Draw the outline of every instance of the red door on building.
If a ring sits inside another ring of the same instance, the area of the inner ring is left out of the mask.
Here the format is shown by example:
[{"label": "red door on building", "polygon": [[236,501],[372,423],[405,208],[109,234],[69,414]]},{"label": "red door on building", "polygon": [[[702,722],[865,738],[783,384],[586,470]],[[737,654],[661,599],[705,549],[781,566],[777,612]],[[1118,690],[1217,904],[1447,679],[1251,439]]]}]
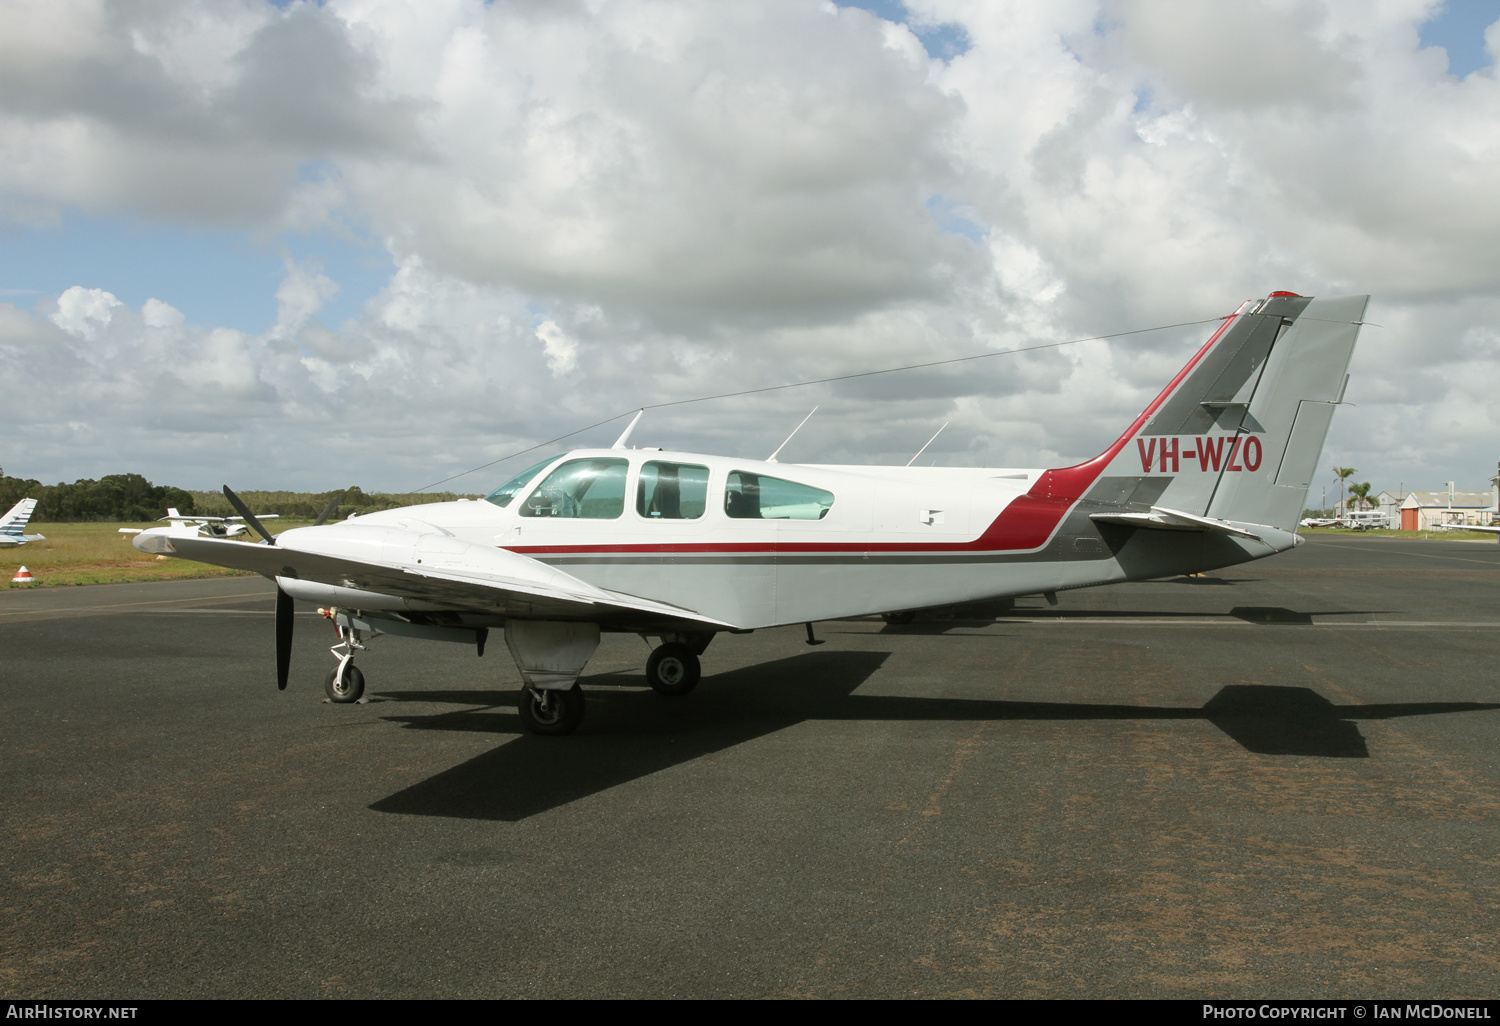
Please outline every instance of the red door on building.
[{"label": "red door on building", "polygon": [[1415,508],[1401,509],[1401,530],[1406,531],[1414,531],[1418,529],[1418,510]]}]

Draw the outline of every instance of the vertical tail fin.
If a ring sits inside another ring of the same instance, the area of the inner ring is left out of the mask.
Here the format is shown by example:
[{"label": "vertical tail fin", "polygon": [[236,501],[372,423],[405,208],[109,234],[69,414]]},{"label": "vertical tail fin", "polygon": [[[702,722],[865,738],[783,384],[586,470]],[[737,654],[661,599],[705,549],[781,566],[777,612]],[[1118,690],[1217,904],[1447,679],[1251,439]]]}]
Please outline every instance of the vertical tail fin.
[{"label": "vertical tail fin", "polygon": [[24,537],[24,530],[37,504],[37,500],[25,497],[0,518],[0,536],[18,539]]},{"label": "vertical tail fin", "polygon": [[[1337,405],[1342,402],[1350,362],[1369,296],[1314,299],[1286,325],[1272,349],[1243,413],[1233,415],[1240,451],[1248,451],[1252,437],[1259,440],[1263,460],[1258,471],[1231,473],[1226,465],[1207,509],[1208,516],[1295,531]],[[1248,469],[1247,459],[1238,461]]]},{"label": "vertical tail fin", "polygon": [[1240,307],[1126,432],[1102,456],[1075,467],[1047,472],[1045,483],[1049,496],[1087,497],[1100,508],[1144,512],[1155,508],[1294,531],[1336,406],[1340,403],[1356,338],[1369,297],[1317,299],[1281,292]]}]

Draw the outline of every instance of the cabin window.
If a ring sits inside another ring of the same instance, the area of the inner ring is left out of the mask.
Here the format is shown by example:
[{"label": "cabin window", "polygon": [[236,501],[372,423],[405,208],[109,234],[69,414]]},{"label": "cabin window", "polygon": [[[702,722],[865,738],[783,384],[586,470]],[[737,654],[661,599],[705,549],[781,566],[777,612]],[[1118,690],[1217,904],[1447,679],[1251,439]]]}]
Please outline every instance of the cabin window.
[{"label": "cabin window", "polygon": [[615,519],[623,513],[628,460],[616,458],[585,458],[565,462],[548,475],[524,502],[518,512],[522,517],[541,517],[595,519]]},{"label": "cabin window", "polygon": [[742,471],[731,471],[727,480],[724,509],[728,517],[738,519],[773,519],[820,520],[826,516],[834,501],[834,496],[831,492],[798,483]]},{"label": "cabin window", "polygon": [[642,517],[661,520],[698,519],[704,514],[707,504],[709,470],[704,466],[651,460],[642,466],[639,478],[637,497],[637,511]]},{"label": "cabin window", "polygon": [[554,461],[558,457],[552,456],[545,460],[527,468],[507,481],[487,496],[486,500],[502,508],[507,507],[513,500],[543,469]]}]

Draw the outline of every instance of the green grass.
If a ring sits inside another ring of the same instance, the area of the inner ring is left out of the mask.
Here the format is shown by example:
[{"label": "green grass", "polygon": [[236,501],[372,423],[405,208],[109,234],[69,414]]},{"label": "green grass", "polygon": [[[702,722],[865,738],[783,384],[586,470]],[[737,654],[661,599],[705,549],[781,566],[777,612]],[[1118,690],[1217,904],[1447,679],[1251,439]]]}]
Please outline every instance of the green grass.
[{"label": "green grass", "polygon": [[[26,533],[46,535],[45,539],[12,548],[0,549],[0,588],[27,588],[246,575],[249,572],[139,552],[131,544],[132,535],[120,534],[118,528],[162,526],[154,523],[126,524],[103,523],[29,524]],[[11,580],[21,565],[26,565],[36,579],[33,585],[15,585]],[[275,533],[305,523],[300,521],[279,520],[271,530]]]},{"label": "green grass", "polygon": [[1495,542],[1496,536],[1487,532],[1436,530],[1414,531],[1387,529],[1375,529],[1360,531],[1347,528],[1330,528],[1326,527],[1310,528],[1299,528],[1298,534],[1334,535],[1353,536],[1372,538],[1399,538],[1425,540],[1464,541],[1486,541]]}]

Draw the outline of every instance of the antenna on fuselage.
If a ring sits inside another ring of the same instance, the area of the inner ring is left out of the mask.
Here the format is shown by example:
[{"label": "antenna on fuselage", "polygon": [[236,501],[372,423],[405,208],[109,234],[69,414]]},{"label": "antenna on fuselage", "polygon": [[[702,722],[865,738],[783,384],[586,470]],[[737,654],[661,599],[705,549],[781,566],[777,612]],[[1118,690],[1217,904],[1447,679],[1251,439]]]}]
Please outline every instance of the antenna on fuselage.
[{"label": "antenna on fuselage", "polygon": [[905,466],[911,466],[914,462],[936,439],[948,425],[951,422],[945,422],[938,430],[928,441],[908,462]]},{"label": "antenna on fuselage", "polygon": [[777,463],[776,457],[806,423],[817,410],[820,406],[815,406],[809,413],[786,438],[783,442],[771,455],[766,461],[769,463]]},{"label": "antenna on fuselage", "polygon": [[644,408],[642,408],[636,414],[627,427],[611,447],[613,449],[625,449],[627,441],[644,413]]}]

